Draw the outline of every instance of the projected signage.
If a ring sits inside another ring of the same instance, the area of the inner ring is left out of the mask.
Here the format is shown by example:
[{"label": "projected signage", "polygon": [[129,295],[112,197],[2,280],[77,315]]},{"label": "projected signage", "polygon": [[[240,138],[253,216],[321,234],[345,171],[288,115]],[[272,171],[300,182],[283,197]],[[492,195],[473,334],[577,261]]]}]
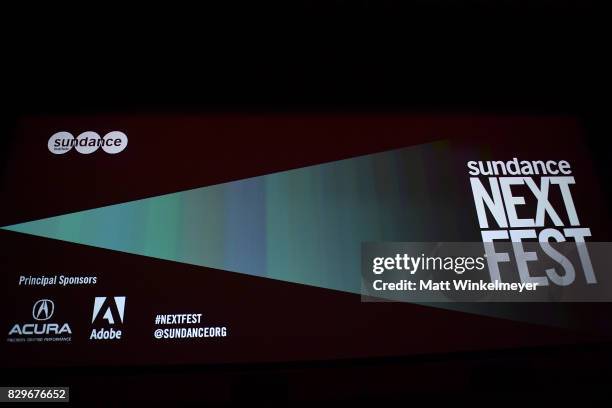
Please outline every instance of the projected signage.
[{"label": "projected signage", "polygon": [[609,335],[597,317],[581,318],[587,308],[608,308],[612,286],[608,281],[610,228],[608,206],[577,120],[557,117],[486,117],[383,115],[139,115],[25,118],[17,125],[1,181],[0,244],[3,249],[0,324],[7,336],[0,349],[7,366],[251,363],[377,357],[563,343],[571,332],[577,342]]}]

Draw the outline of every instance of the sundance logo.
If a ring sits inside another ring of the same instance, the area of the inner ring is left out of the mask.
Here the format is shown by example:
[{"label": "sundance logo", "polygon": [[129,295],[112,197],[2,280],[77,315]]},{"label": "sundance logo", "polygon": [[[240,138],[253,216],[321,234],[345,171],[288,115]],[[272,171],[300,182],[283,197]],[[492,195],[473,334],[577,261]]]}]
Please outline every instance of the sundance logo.
[{"label": "sundance logo", "polygon": [[82,154],[90,154],[96,151],[100,146],[106,153],[115,154],[122,152],[127,147],[128,141],[127,135],[120,131],[111,131],[101,138],[98,133],[91,131],[82,132],[76,139],[71,133],[65,131],[61,131],[52,135],[48,141],[48,148],[50,152],[57,155],[66,153],[74,147],[76,151]]}]

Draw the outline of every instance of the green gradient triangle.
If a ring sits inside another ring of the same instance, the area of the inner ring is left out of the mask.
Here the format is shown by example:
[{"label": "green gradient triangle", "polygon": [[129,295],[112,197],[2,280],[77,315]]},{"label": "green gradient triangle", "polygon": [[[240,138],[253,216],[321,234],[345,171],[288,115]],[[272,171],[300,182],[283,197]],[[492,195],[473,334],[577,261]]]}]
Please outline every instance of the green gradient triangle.
[{"label": "green gradient triangle", "polygon": [[361,241],[419,240],[428,220],[437,219],[428,197],[412,195],[410,191],[427,191],[425,161],[430,156],[445,156],[446,150],[440,142],[411,148],[396,150],[165,195],[3,227],[7,230],[162,259],[356,293],[360,293],[360,261]]},{"label": "green gradient triangle", "polygon": [[[2,227],[6,230],[150,257],[359,294],[361,290],[361,242],[439,241],[442,235],[449,241],[462,239],[459,227],[453,236],[448,234],[465,216],[453,190],[429,181],[451,179],[455,176],[448,164],[452,162],[449,147],[443,142],[438,142],[205,187]],[[534,322],[537,318],[515,306],[444,303],[436,307]],[[546,314],[539,323],[564,325],[564,313]],[[551,321],[551,316],[558,317],[558,321]]]}]

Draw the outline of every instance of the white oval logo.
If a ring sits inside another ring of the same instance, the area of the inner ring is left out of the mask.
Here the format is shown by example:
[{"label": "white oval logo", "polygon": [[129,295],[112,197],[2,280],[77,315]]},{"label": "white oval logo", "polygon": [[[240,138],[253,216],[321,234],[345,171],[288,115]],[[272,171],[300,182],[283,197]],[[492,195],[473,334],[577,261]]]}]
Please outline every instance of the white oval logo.
[{"label": "white oval logo", "polygon": [[95,132],[91,131],[87,131],[82,133],[77,137],[76,142],[75,148],[79,153],[84,154],[88,154],[92,153],[98,149],[100,144],[101,140],[100,136]]},{"label": "white oval logo", "polygon": [[104,136],[102,145],[102,149],[107,153],[111,154],[115,154],[119,153],[124,150],[127,146],[128,142],[128,138],[123,132],[117,131],[112,131]]},{"label": "white oval logo", "polygon": [[75,139],[71,133],[65,131],[61,131],[52,135],[48,141],[48,148],[50,152],[57,155],[66,153],[74,147],[76,151],[82,154],[90,154],[96,151],[100,146],[107,154],[116,154],[122,152],[127,146],[128,142],[128,138],[126,134],[120,131],[111,131],[101,138],[99,134],[93,131],[87,131],[82,133]]},{"label": "white oval logo", "polygon": [[51,153],[56,154],[62,154],[66,153],[71,150],[74,144],[74,137],[68,132],[64,131],[60,131],[52,135],[48,141],[48,148]]}]

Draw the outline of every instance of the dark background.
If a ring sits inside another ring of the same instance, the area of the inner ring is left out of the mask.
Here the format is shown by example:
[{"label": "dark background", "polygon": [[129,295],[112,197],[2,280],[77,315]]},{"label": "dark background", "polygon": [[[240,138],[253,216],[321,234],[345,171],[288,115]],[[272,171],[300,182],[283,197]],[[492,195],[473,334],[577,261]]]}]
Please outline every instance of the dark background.
[{"label": "dark background", "polygon": [[[92,10],[52,10],[60,16],[38,9],[5,14],[2,68],[2,155],[6,152],[15,118],[34,113],[63,114],[154,112],[401,112],[558,114],[576,116],[583,122],[595,164],[605,180],[610,177],[607,108],[609,74],[605,30],[605,14],[595,1],[445,1],[439,0],[404,3],[381,1],[306,3],[298,7],[229,4],[228,9],[167,10],[150,5],[137,11],[107,6]],[[162,401],[178,399],[213,402],[298,401],[408,400],[416,393],[427,396],[445,391],[493,392],[537,393],[544,402],[571,395],[581,398],[605,398],[612,371],[611,344],[583,345],[407,358],[249,366],[82,368],[2,372],[2,384],[69,384],[75,399],[116,401],[122,398]],[[611,194],[609,182],[604,184],[609,201]]]}]

